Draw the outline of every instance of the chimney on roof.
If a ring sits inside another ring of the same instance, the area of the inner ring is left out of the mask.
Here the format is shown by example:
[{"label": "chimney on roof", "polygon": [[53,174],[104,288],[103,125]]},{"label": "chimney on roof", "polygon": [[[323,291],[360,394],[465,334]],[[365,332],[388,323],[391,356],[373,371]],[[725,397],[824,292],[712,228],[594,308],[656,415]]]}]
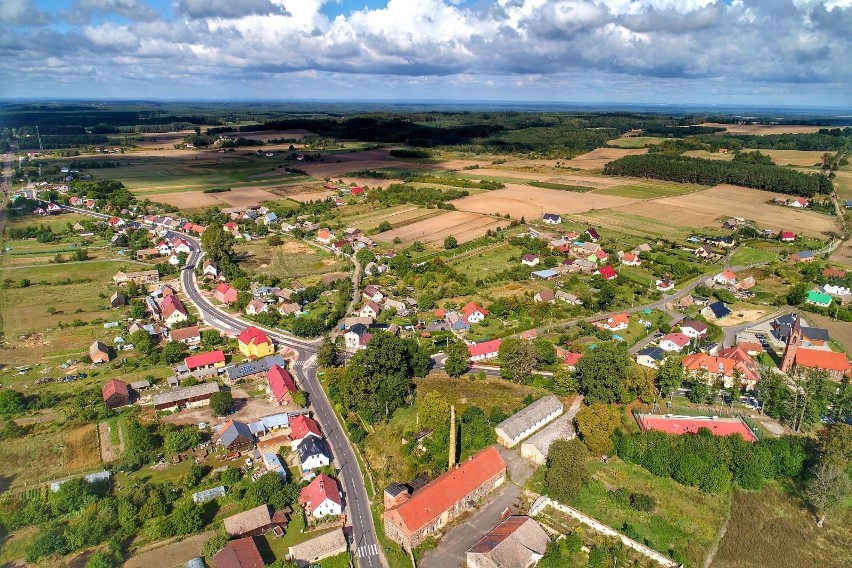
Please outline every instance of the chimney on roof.
[{"label": "chimney on roof", "polygon": [[448,470],[452,470],[456,462],[456,424],[455,409],[454,405],[451,405],[450,422],[450,436],[449,445],[448,466]]}]

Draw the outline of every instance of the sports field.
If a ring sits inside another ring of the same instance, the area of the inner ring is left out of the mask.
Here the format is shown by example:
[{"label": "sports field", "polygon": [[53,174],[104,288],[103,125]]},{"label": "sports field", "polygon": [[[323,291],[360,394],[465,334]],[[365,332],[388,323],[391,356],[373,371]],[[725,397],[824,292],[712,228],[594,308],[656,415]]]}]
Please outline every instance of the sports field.
[{"label": "sports field", "polygon": [[740,418],[696,417],[660,415],[651,415],[645,414],[638,417],[637,421],[641,430],[654,430],[676,435],[697,433],[699,429],[705,428],[711,431],[715,436],[727,436],[738,434],[746,441],[757,441],[757,438],[750,429]]}]

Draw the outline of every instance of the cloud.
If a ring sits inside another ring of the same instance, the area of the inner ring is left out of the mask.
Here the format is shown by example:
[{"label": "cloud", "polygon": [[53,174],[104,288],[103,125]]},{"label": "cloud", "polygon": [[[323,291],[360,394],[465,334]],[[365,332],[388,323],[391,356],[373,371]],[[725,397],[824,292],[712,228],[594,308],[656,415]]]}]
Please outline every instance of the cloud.
[{"label": "cloud", "polygon": [[285,15],[289,12],[281,5],[276,4],[269,0],[177,0],[174,4],[176,10],[187,15],[191,18],[239,18],[252,15],[265,15],[274,14]]},{"label": "cloud", "polygon": [[48,19],[46,14],[37,9],[33,4],[32,0],[0,0],[0,24],[19,25],[23,25],[27,26],[34,25],[40,25],[46,23]]},{"label": "cloud", "polygon": [[79,15],[80,18],[88,20],[89,16],[93,13],[100,14],[113,14],[121,16],[130,20],[143,21],[153,21],[159,17],[156,11],[151,8],[142,0],[78,0],[72,11]]}]

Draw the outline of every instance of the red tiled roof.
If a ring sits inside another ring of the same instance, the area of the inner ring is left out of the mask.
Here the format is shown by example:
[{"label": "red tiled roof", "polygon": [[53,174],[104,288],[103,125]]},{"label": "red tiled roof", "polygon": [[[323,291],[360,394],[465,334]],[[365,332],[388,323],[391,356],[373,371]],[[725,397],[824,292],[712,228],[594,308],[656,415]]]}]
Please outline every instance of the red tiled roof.
[{"label": "red tiled roof", "polygon": [[600,275],[605,279],[612,279],[617,276],[614,270],[611,266],[607,265],[599,270]]},{"label": "red tiled roof", "polygon": [[249,326],[241,332],[238,338],[239,342],[246,345],[253,344],[257,345],[263,343],[269,343],[269,338],[266,333],[255,326]]},{"label": "red tiled roof", "polygon": [[161,307],[161,312],[164,319],[168,319],[175,311],[177,311],[185,315],[189,314],[180,300],[174,295],[165,295]]},{"label": "red tiled roof", "polygon": [[786,231],[781,233],[781,238],[784,239],[791,239],[795,238],[795,234],[792,232]]},{"label": "red tiled roof", "polygon": [[319,426],[316,421],[306,415],[298,415],[290,419],[291,434],[290,435],[291,440],[301,440],[310,433],[312,433],[321,438],[322,436]]},{"label": "red tiled roof", "polygon": [[321,473],[308,485],[301,490],[299,496],[299,503],[303,504],[308,503],[312,510],[316,508],[328,498],[339,505],[343,504],[339,493],[337,481],[324,473]]},{"label": "red tiled roof", "polygon": [[124,381],[113,379],[102,385],[102,394],[105,401],[115,394],[126,396],[129,396],[127,384]]},{"label": "red tiled roof", "polygon": [[815,368],[832,371],[836,371],[849,372],[852,367],[847,359],[845,354],[837,352],[803,348],[799,348],[796,352],[795,362],[797,366],[809,368]]},{"label": "red tiled roof", "polygon": [[261,555],[252,537],[245,537],[228,542],[226,546],[213,557],[213,564],[214,568],[264,568],[265,565]]},{"label": "red tiled roof", "polygon": [[434,316],[437,318],[442,318],[446,317],[446,310],[441,308],[440,308],[434,310]]},{"label": "red tiled roof", "polygon": [[685,335],[681,333],[669,333],[660,338],[660,342],[665,341],[669,341],[682,348],[690,343],[690,339]]},{"label": "red tiled roof", "polygon": [[488,341],[472,345],[468,345],[468,350],[471,357],[499,352],[502,341],[499,338],[494,340]]},{"label": "red tiled roof", "polygon": [[493,529],[484,536],[467,551],[471,553],[478,553],[482,554],[491,552],[518,530],[528,521],[536,522],[529,517],[517,515],[509,517],[499,525]]},{"label": "red tiled roof", "polygon": [[584,356],[580,353],[568,352],[563,359],[564,363],[568,366],[573,366]]},{"label": "red tiled roof", "polygon": [[200,336],[200,332],[197,326],[191,326],[189,327],[183,328],[170,331],[170,341],[182,341]]},{"label": "red tiled roof", "polygon": [[392,517],[398,517],[402,529],[412,535],[434,520],[485,483],[506,470],[506,464],[495,447],[492,446],[481,451],[457,467],[443,474],[412,495],[408,501],[385,513]]},{"label": "red tiled roof", "polygon": [[288,371],[279,365],[274,365],[266,372],[266,377],[270,388],[275,399],[279,401],[289,393],[293,393],[297,391],[295,383],[292,377]]},{"label": "red tiled roof", "polygon": [[488,315],[488,311],[478,305],[472,301],[469,301],[462,309],[463,315],[467,318],[475,312],[478,311],[482,313],[482,314],[486,316]]},{"label": "red tiled roof", "polygon": [[190,370],[196,368],[202,367],[218,363],[225,363],[224,351],[220,350],[210,352],[197,354],[190,356],[185,359],[185,364]]}]

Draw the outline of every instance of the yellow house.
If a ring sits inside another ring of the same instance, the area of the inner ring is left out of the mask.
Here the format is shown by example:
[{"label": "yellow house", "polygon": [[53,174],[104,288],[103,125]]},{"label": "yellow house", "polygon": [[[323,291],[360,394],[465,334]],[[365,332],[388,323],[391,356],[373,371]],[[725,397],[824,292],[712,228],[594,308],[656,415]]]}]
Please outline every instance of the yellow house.
[{"label": "yellow house", "polygon": [[266,333],[254,326],[250,326],[241,332],[238,338],[239,350],[245,356],[251,358],[260,358],[273,354],[275,350],[273,343]]}]

